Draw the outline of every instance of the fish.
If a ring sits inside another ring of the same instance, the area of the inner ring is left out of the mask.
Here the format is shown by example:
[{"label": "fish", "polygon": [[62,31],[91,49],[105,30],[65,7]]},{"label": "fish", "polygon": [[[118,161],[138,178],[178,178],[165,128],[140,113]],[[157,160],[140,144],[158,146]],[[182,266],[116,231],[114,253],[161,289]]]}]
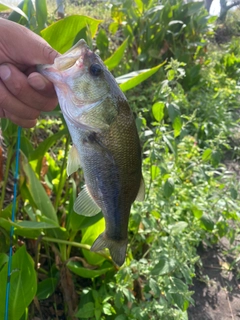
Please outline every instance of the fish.
[{"label": "fish", "polygon": [[85,40],[81,39],[69,50],[64,54],[57,57],[52,65],[38,65],[38,71],[54,84],[60,107],[69,130],[73,144],[69,152],[67,166],[67,172],[68,176],[75,172],[81,167],[83,171],[85,183],[76,200],[73,208],[76,213],[86,216],[93,216],[102,211],[105,221],[105,230],[93,243],[90,250],[95,252],[108,248],[112,259],[117,266],[122,266],[125,261],[128,241],[128,225],[131,206],[135,200],[143,201],[145,189],[142,174],[142,159],[140,142],[133,114],[126,98],[116,81],[99,56],[88,47]]}]

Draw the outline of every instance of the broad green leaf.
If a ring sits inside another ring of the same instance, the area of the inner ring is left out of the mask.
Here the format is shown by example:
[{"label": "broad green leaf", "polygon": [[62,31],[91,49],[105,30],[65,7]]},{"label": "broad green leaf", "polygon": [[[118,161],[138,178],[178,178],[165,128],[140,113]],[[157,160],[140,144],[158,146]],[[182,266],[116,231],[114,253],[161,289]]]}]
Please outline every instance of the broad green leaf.
[{"label": "broad green leaf", "polygon": [[212,149],[207,149],[203,152],[202,159],[203,161],[207,161],[210,160],[211,155],[212,153]]},{"label": "broad green leaf", "polygon": [[58,283],[58,279],[54,278],[48,278],[38,283],[37,293],[36,295],[39,300],[41,300],[49,298],[54,292]]},{"label": "broad green leaf", "polygon": [[203,214],[200,220],[201,225],[202,229],[209,231],[212,231],[214,227],[214,222],[210,217],[209,215],[205,214]]},{"label": "broad green leaf", "polygon": [[[83,235],[81,243],[85,244],[92,245],[93,243],[100,234],[104,231],[105,227],[105,221],[103,217],[102,219],[87,228]],[[83,254],[89,264],[95,265],[99,265],[106,259],[93,252],[89,251],[83,250]]]},{"label": "broad green leaf", "polygon": [[106,31],[104,29],[100,29],[97,35],[96,41],[97,47],[103,55],[107,52],[108,52],[109,41],[108,38]]},{"label": "broad green leaf", "polygon": [[28,158],[31,153],[32,153],[34,149],[33,148],[32,142],[27,137],[22,134],[21,137],[21,141],[20,146],[21,144],[21,150],[25,155]]},{"label": "broad green leaf", "polygon": [[174,119],[173,123],[174,135],[174,137],[178,137],[180,135],[182,126],[181,118],[178,116]]},{"label": "broad green leaf", "polygon": [[128,318],[123,314],[119,315],[114,319],[117,320],[127,320]]},{"label": "broad green leaf", "polygon": [[52,223],[50,224],[44,223],[46,222],[25,221],[12,222],[11,220],[7,220],[2,218],[0,218],[0,223],[3,228],[9,232],[11,228],[11,226],[13,226],[15,231],[14,231],[16,235],[18,235],[33,239],[34,239],[41,235],[44,230],[47,229],[55,229],[60,227]]},{"label": "broad green leaf", "polygon": [[56,50],[61,53],[65,52],[71,48],[77,35],[83,28],[88,27],[90,31],[92,37],[94,36],[98,28],[99,23],[103,20],[97,20],[86,16],[80,15],[72,15],[61,20],[55,23],[43,30],[41,32],[42,37]]},{"label": "broad green leaf", "polygon": [[167,108],[169,116],[172,122],[174,123],[175,118],[180,116],[180,112],[179,107],[176,103],[171,103],[167,105]]},{"label": "broad green leaf", "polygon": [[230,189],[230,194],[232,198],[232,199],[236,200],[238,197],[238,190],[236,188],[232,187]]},{"label": "broad green leaf", "polygon": [[108,59],[104,61],[105,64],[108,68],[110,70],[114,69],[120,62],[123,56],[128,43],[128,37],[118,48]]},{"label": "broad green leaf", "polygon": [[81,318],[85,318],[83,319],[87,318],[88,319],[94,317],[95,304],[93,302],[89,302],[87,303],[80,308],[75,315],[76,317]]},{"label": "broad green leaf", "polygon": [[0,12],[3,11],[5,11],[9,9],[10,8],[6,5],[0,3]]},{"label": "broad green leaf", "polygon": [[154,181],[159,175],[160,174],[160,170],[158,166],[154,165],[152,165],[150,171],[151,175],[151,179]]},{"label": "broad green leaf", "polygon": [[159,261],[154,267],[151,272],[151,274],[159,276],[162,275],[167,274],[171,272],[172,272],[175,267],[176,263],[176,261],[171,258],[167,257],[169,256],[160,255],[159,257]]},{"label": "broad green leaf", "polygon": [[179,221],[173,224],[169,225],[170,233],[173,235],[177,235],[187,228],[188,224],[187,222],[183,221]]},{"label": "broad green leaf", "polygon": [[174,180],[172,178],[168,178],[170,179],[167,179],[165,183],[163,188],[165,197],[169,198],[172,194],[174,191]]},{"label": "broad green leaf", "polygon": [[156,120],[156,121],[160,122],[163,118],[164,116],[164,112],[165,104],[162,102],[156,102],[152,107],[152,111],[153,115]]},{"label": "broad green leaf", "polygon": [[0,224],[2,228],[3,228],[9,233],[12,226],[14,227],[14,232],[17,236],[18,235],[32,239],[34,239],[41,235],[41,230],[38,230],[21,228],[13,222],[11,220],[7,220],[2,218],[0,218]]},{"label": "broad green leaf", "polygon": [[152,278],[150,278],[149,285],[154,295],[154,296],[159,297],[161,293],[159,286],[159,284]]},{"label": "broad green leaf", "polygon": [[[20,247],[12,257],[12,265],[10,283],[9,312],[8,320],[19,320],[23,314],[25,310],[31,302],[36,294],[37,288],[37,279],[33,260],[27,252],[25,246]],[[0,319],[4,319],[6,294],[7,274],[8,265],[6,263],[0,272],[0,302]]]},{"label": "broad green leaf", "polygon": [[[10,241],[9,236],[10,233],[9,232],[10,228],[8,231],[0,225],[1,226],[0,229],[0,252],[8,252],[9,250]],[[0,267],[1,269],[1,264]]]},{"label": "broad green leaf", "polygon": [[170,137],[166,135],[163,135],[163,140],[170,149],[176,158],[178,156],[177,151],[176,145],[171,143],[169,139]]},{"label": "broad green leaf", "polygon": [[74,273],[84,278],[95,278],[100,276],[111,270],[113,270],[113,266],[109,266],[108,268],[92,269],[88,269],[84,267],[81,266],[78,262],[70,261],[67,263],[67,267]]},{"label": "broad green leaf", "polygon": [[19,228],[31,229],[38,230],[53,228],[59,228],[59,225],[52,224],[44,222],[26,221],[19,221],[13,224]]},{"label": "broad green leaf", "polygon": [[79,229],[84,229],[97,222],[103,217],[102,213],[100,213],[92,217],[88,217],[82,216],[78,214],[73,211],[71,214],[70,221],[71,225],[71,229],[74,231],[81,230]]},{"label": "broad green leaf", "polygon": [[187,6],[188,12],[188,16],[192,16],[197,13],[199,13],[200,10],[203,9],[204,5],[204,2],[200,1],[196,1],[198,2],[190,2],[185,4],[186,8]]},{"label": "broad green leaf", "polygon": [[4,265],[5,264],[7,263],[9,258],[7,254],[3,253],[0,253],[0,271]]},{"label": "broad green leaf", "polygon": [[21,10],[23,6],[24,2],[23,0],[19,5],[20,6],[16,6],[10,3],[6,3],[8,2],[6,0],[1,2],[0,6],[1,5],[3,9],[1,10],[0,11],[6,10],[6,7],[14,11],[14,12],[11,13],[8,18],[9,20],[17,22],[18,21],[20,16],[23,16],[28,22],[28,18],[26,14]]},{"label": "broad green leaf", "polygon": [[21,166],[26,176],[26,184],[30,194],[32,197],[35,203],[37,208],[41,211],[42,214],[51,220],[58,225],[58,221],[56,213],[54,208],[40,181],[38,179],[36,175],[29,164],[27,160],[23,155],[21,158]]},{"label": "broad green leaf", "polygon": [[183,294],[182,296],[179,292],[177,293],[172,293],[171,296],[173,300],[173,301],[181,310],[183,307],[184,299]]},{"label": "broad green leaf", "polygon": [[192,211],[193,213],[195,218],[200,219],[202,217],[203,213],[204,212],[195,206],[192,207]]},{"label": "broad green leaf", "polygon": [[119,84],[120,82],[120,87],[122,91],[126,91],[133,88],[150,77],[160,69],[165,63],[165,62],[153,68],[144,70],[140,70],[136,72],[133,72],[129,74],[116,78],[116,80]]},{"label": "broad green leaf", "polygon": [[7,207],[2,210],[0,215],[2,219],[3,218],[7,219],[9,218],[10,220],[12,213],[12,203],[10,203]]},{"label": "broad green leaf", "polygon": [[35,0],[36,13],[36,17],[39,29],[42,30],[44,28],[47,21],[47,7],[46,0]]}]

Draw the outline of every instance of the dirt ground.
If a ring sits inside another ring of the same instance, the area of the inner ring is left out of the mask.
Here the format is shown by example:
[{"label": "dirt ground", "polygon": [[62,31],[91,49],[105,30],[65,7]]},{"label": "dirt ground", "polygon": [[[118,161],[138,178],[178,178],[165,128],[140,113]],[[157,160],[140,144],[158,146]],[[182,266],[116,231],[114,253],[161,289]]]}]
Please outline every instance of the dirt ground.
[{"label": "dirt ground", "polygon": [[[223,238],[219,244],[211,248],[202,248],[199,253],[201,257],[203,265],[200,272],[197,272],[197,276],[194,281],[194,284],[191,289],[194,293],[193,298],[195,302],[195,305],[189,308],[188,313],[189,320],[235,320],[240,319],[240,268],[239,264],[232,264],[236,256],[229,253],[229,243],[227,239]],[[233,244],[240,245],[240,239]]]}]

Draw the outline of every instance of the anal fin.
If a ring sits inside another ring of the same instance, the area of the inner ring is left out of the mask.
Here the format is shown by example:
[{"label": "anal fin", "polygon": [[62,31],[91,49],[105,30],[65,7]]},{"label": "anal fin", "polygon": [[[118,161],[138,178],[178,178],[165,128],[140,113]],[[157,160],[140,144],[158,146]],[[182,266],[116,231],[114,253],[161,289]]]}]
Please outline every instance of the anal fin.
[{"label": "anal fin", "polygon": [[74,204],[73,208],[75,212],[81,215],[86,216],[94,216],[100,212],[102,210],[101,209],[96,203],[91,196],[86,186],[85,185],[79,194]]}]

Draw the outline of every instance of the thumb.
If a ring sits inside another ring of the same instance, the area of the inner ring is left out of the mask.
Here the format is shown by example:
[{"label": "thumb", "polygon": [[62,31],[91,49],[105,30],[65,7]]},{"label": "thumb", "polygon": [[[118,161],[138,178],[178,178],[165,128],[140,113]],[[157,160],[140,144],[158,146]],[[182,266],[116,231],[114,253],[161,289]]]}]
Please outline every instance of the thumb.
[{"label": "thumb", "polygon": [[[4,63],[11,63],[16,65],[23,69],[27,66],[32,66],[38,64],[49,64],[53,63],[58,54],[44,39],[39,36],[28,29],[18,24],[8,20],[4,19],[0,19],[0,31],[2,51],[4,55],[1,62]],[[14,41],[9,41],[9,39],[14,39]]]}]

